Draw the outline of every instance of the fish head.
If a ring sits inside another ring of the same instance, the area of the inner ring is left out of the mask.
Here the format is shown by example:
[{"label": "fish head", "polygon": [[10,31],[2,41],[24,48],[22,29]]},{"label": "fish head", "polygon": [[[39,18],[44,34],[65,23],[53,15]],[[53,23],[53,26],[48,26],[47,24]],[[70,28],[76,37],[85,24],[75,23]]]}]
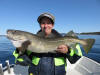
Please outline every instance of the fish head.
[{"label": "fish head", "polygon": [[24,41],[22,42],[27,41],[27,37],[25,35],[23,31],[15,30],[7,30],[7,38],[13,41]]}]

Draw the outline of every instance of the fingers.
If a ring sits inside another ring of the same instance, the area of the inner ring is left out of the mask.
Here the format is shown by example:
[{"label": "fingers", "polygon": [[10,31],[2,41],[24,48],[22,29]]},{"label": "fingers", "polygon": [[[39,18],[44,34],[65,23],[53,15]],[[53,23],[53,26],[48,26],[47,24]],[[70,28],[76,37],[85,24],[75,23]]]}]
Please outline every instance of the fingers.
[{"label": "fingers", "polygon": [[57,51],[63,53],[67,53],[68,51],[68,46],[64,45],[60,45],[59,47],[58,45]]}]

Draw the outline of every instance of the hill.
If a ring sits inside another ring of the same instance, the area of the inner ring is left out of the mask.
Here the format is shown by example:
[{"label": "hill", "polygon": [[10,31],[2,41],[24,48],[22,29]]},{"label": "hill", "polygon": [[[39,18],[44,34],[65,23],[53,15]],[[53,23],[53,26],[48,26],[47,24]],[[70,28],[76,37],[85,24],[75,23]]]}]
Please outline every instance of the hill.
[{"label": "hill", "polygon": [[79,33],[82,35],[100,35],[100,32],[82,32],[84,33]]}]

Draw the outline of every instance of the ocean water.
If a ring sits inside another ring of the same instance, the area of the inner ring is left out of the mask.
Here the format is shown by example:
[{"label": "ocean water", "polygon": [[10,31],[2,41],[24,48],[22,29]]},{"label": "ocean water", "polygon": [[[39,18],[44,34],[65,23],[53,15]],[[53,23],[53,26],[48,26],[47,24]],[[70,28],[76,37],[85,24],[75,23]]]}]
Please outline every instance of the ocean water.
[{"label": "ocean water", "polygon": [[0,36],[0,65],[2,63],[4,68],[5,64],[6,65],[5,61],[8,60],[9,60],[10,64],[13,64],[14,62],[14,56],[12,55],[14,50],[15,50],[14,46],[11,44],[10,40],[9,40],[4,36]]},{"label": "ocean water", "polygon": [[85,53],[82,47],[81,48],[83,52],[83,55],[92,59],[99,63],[100,63],[100,35],[80,35],[79,38],[84,39],[90,38],[94,38],[95,40],[95,42],[92,48],[87,55],[86,53]]},{"label": "ocean water", "polygon": [[[14,64],[14,60],[15,60],[14,56],[12,55],[14,50],[15,50],[15,48],[10,41],[11,40],[9,40],[4,36],[0,36],[0,63],[2,63],[4,67],[6,65],[5,61],[8,60],[9,60],[10,64]],[[95,43],[92,48],[87,55],[86,53],[85,53],[82,47],[81,48],[84,56],[88,57],[94,60],[99,63],[100,63],[100,35],[79,35],[79,38],[84,39],[88,38],[92,38],[96,39]]]}]

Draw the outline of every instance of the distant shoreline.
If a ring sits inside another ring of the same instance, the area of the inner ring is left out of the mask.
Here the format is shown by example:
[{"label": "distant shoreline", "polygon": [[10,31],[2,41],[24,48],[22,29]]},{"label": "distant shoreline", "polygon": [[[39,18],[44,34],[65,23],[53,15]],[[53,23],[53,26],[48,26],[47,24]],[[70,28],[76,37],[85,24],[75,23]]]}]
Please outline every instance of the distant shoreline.
[{"label": "distant shoreline", "polygon": [[[100,35],[100,32],[84,32],[80,33],[76,33],[74,34],[81,35]],[[68,33],[61,33],[62,35],[66,35]]]},{"label": "distant shoreline", "polygon": [[80,35],[100,35],[100,32],[82,32],[84,33],[80,33]]}]

